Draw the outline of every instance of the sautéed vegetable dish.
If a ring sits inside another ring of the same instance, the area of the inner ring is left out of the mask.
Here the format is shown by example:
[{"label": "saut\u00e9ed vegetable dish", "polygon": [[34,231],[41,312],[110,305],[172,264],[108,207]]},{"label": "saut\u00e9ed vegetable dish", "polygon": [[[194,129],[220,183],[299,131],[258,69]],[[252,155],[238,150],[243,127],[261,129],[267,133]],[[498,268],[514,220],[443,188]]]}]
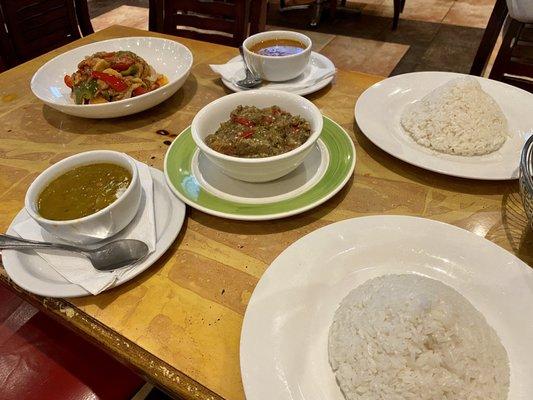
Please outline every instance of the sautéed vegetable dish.
[{"label": "saut\u00e9ed vegetable dish", "polygon": [[143,59],[131,51],[117,51],[115,52],[99,52],[87,57],[78,64],[78,70],[71,75],[66,75],[63,80],[67,86],[72,89],[71,96],[76,104],[95,104],[111,102],[126,99],[144,94],[154,90],[168,83],[167,77],[158,73]]}]

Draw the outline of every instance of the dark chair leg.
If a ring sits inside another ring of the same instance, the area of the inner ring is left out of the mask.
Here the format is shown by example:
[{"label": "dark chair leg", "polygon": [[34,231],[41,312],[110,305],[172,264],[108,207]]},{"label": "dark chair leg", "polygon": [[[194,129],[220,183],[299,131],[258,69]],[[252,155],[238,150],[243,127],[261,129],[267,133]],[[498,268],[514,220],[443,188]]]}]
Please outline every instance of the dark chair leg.
[{"label": "dark chair leg", "polygon": [[339,0],[331,0],[329,1],[330,17],[332,19],[334,19],[336,15],[337,7],[337,1]]},{"label": "dark chair leg", "polygon": [[74,2],[79,25],[82,35],[85,36],[92,34],[94,31],[90,19],[88,7],[87,0],[76,0]]},{"label": "dark chair leg", "polygon": [[320,22],[322,14],[323,8],[322,1],[324,0],[315,0],[313,4],[313,18],[311,21],[309,25],[312,28],[317,28]]},{"label": "dark chair leg", "polygon": [[265,31],[266,24],[267,8],[267,0],[252,0],[250,8],[250,35]]},{"label": "dark chair leg", "polygon": [[401,0],[401,4],[400,13],[403,13],[405,5],[406,0]]},{"label": "dark chair leg", "polygon": [[510,62],[513,49],[517,42],[521,31],[525,24],[515,20],[510,17],[510,24],[503,38],[502,43],[489,76],[490,79],[502,81],[508,65]]},{"label": "dark chair leg", "polygon": [[149,0],[149,31],[165,33],[164,28],[164,9],[165,5],[164,0]]},{"label": "dark chair leg", "polygon": [[471,68],[470,73],[471,75],[481,76],[486,66],[499,35],[508,13],[507,5],[505,0],[497,0],[482,38]]},{"label": "dark chair leg", "polygon": [[394,0],[394,12],[392,29],[395,30],[397,29],[399,22],[399,18],[402,7],[402,0]]}]

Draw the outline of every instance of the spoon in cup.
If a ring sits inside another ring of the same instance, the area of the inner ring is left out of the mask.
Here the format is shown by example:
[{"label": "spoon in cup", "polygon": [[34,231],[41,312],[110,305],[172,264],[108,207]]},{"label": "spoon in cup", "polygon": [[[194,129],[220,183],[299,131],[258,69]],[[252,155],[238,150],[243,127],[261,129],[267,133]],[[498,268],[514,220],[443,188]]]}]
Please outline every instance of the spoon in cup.
[{"label": "spoon in cup", "polygon": [[239,45],[239,50],[245,66],[245,78],[241,80],[235,82],[236,85],[245,89],[250,89],[256,87],[262,83],[262,79],[254,74],[250,69],[247,64],[246,60],[244,56],[243,47]]}]

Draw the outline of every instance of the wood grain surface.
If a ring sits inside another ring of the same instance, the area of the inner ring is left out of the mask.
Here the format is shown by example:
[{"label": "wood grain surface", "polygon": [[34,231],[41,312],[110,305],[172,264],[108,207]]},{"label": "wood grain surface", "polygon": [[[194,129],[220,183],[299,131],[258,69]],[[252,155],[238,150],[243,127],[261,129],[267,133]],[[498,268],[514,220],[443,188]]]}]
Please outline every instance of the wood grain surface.
[{"label": "wood grain surface", "polygon": [[[270,263],[289,245],[309,232],[333,222],[364,215],[393,214],[421,216],[454,224],[487,238],[515,254],[529,264],[533,261],[533,239],[519,198],[517,182],[485,182],[451,178],[408,165],[379,150],[362,135],[354,122],[354,104],[364,90],[383,78],[353,72],[339,71],[334,83],[309,97],[325,115],[339,123],[355,141],[357,154],[355,174],[342,191],[323,205],[307,213],[287,219],[267,222],[239,222],[213,217],[189,208],[188,217],[178,238],[163,258],[143,274],[124,285],[96,296],[67,300],[55,300],[26,295],[34,303],[134,367],[150,380],[173,394],[192,399],[224,398],[230,400],[244,400],[239,365],[239,343],[242,320],[248,301],[257,282]],[[5,231],[13,218],[23,206],[25,192],[31,182],[41,171],[55,162],[72,154],[95,149],[107,149],[124,151],[141,161],[161,169],[169,138],[155,133],[162,128],[176,135],[189,125],[196,112],[207,103],[228,93],[207,64],[224,62],[237,54],[237,49],[172,37],[190,48],[194,56],[194,70],[181,90],[166,102],[150,110],[128,117],[110,120],[86,120],[67,116],[40,103],[31,93],[29,83],[34,72],[46,61],[70,48],[98,40],[126,36],[162,35],[115,26],[87,37],[0,75],[0,230]],[[2,270],[1,280],[18,290]]]}]

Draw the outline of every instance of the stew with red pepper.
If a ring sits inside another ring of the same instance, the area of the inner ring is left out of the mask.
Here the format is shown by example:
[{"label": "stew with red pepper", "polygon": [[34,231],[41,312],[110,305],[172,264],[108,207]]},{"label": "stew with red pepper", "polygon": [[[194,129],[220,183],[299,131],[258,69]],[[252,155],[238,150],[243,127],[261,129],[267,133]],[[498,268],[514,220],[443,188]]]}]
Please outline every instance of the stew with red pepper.
[{"label": "stew with red pepper", "polygon": [[216,151],[227,155],[245,158],[257,158],[274,156],[288,152],[295,149],[307,141],[311,134],[311,128],[309,122],[299,116],[294,116],[276,106],[260,109],[254,106],[240,106],[231,112],[229,120],[222,123],[216,132],[206,137],[205,141],[208,146]]}]

